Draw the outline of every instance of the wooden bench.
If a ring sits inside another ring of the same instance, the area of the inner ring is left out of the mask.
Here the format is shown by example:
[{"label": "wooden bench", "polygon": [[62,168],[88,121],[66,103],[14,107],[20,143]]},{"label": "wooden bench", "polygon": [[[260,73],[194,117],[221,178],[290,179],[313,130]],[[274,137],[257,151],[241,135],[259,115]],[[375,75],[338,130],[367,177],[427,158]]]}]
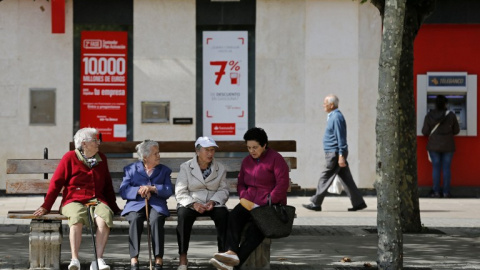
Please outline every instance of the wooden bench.
[{"label": "wooden bench", "polygon": [[[30,228],[30,256],[30,269],[60,269],[60,255],[62,239],[62,221],[67,218],[55,211],[41,217],[32,216],[33,210],[9,210],[7,217],[13,219],[31,219]],[[55,171],[60,159],[48,159],[48,150],[44,149],[44,159],[7,159],[6,194],[34,194],[45,195],[48,189],[51,174]],[[123,167],[138,160],[132,156],[136,145],[140,142],[103,142],[100,147],[100,151],[108,155],[108,165],[113,181],[114,188],[117,195],[123,176]],[[245,143],[241,141],[217,141],[219,147],[216,152],[216,159],[226,166],[227,172],[227,180],[231,194],[236,193],[237,177],[243,158],[247,155]],[[158,141],[161,155],[161,163],[172,169],[172,183],[173,183],[182,163],[192,158],[194,153],[194,141]],[[243,265],[247,268],[269,268],[271,239],[266,239],[249,258]],[[296,141],[270,141],[268,146],[280,152],[296,152]],[[296,169],[296,157],[288,157],[283,153],[290,170]],[[176,209],[170,209],[171,215],[166,221],[177,221]],[[7,175],[21,175],[19,174],[30,175],[29,178],[9,177]],[[125,221],[124,217],[114,215],[114,221]],[[70,151],[74,148],[73,143],[69,144]],[[197,220],[209,220],[208,216]]]}]

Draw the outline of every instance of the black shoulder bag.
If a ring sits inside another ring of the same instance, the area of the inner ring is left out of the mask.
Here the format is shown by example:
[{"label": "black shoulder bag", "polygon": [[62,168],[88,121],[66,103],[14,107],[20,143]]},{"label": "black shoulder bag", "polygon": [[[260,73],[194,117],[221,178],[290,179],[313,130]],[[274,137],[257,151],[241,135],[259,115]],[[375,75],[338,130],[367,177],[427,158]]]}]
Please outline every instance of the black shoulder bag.
[{"label": "black shoulder bag", "polygon": [[289,236],[291,233],[293,225],[293,221],[295,217],[295,207],[287,205],[276,204],[272,205],[270,196],[268,196],[268,205],[258,207],[254,208],[250,211],[252,216],[255,223],[267,238],[281,238]]}]

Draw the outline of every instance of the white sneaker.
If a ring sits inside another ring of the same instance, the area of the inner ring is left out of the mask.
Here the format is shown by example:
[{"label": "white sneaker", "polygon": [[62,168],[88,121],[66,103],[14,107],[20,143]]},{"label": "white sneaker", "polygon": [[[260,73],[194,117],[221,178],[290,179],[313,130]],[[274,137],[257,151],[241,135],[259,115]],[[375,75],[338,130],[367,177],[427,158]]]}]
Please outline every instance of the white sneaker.
[{"label": "white sneaker", "polygon": [[71,261],[68,267],[68,270],[80,270],[81,266],[80,268],[80,263],[78,259],[71,259]]},{"label": "white sneaker", "polygon": [[210,258],[210,263],[219,270],[233,270],[233,266],[229,266],[219,261],[214,258],[212,258],[211,260]]},{"label": "white sneaker", "polygon": [[235,266],[239,264],[240,263],[239,259],[237,255],[233,255],[226,253],[214,253],[214,257],[216,260],[228,265]]},{"label": "white sneaker", "polygon": [[[98,258],[97,263],[98,261],[98,266],[99,270],[110,270],[110,266],[106,265],[105,260],[104,262],[103,258]],[[90,266],[90,270],[96,270],[96,266],[94,262],[95,261],[93,261]]]}]

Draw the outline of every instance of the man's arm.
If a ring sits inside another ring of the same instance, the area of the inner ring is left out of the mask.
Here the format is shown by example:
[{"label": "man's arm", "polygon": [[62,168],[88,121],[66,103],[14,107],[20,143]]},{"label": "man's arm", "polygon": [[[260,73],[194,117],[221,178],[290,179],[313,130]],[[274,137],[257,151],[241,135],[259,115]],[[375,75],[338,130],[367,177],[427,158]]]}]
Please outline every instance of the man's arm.
[{"label": "man's arm", "polygon": [[335,118],[333,123],[334,125],[335,134],[337,141],[339,158],[338,162],[340,167],[347,167],[345,155],[347,154],[348,150],[347,139],[347,135],[346,124],[345,120],[340,112],[338,112]]}]

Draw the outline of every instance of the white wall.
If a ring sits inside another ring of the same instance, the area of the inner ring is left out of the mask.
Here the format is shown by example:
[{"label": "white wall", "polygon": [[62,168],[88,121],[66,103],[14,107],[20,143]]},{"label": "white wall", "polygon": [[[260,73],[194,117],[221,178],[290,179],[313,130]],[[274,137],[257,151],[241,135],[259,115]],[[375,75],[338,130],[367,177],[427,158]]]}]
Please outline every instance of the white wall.
[{"label": "white wall", "polygon": [[[196,106],[196,70],[195,63],[196,59],[195,0],[146,0],[144,1],[134,1],[134,133],[134,140],[152,139],[157,140],[195,140]],[[162,124],[141,124],[141,101],[170,101],[170,118],[177,117],[193,117],[194,125],[174,125],[170,123]]]},{"label": "white wall", "polygon": [[358,185],[363,188],[372,188],[375,177],[375,126],[378,68],[378,57],[380,49],[380,18],[375,7],[369,4],[361,5],[356,1],[344,0],[333,0],[281,1],[263,0],[257,2],[256,53],[257,60],[256,81],[256,124],[265,128],[271,139],[297,139],[298,168],[292,175],[292,180],[304,187],[316,187],[324,162],[324,156],[322,140],[327,117],[322,106],[324,97],[331,92],[339,96],[340,108],[346,118],[348,130],[349,160],[353,176]]},{"label": "white wall", "polygon": [[[381,23],[378,12],[372,5],[349,0],[257,0],[256,51],[256,125],[265,128],[271,140],[292,139],[297,141],[298,169],[290,175],[294,182],[305,188],[315,188],[324,164],[322,141],[326,117],[322,107],[324,95],[336,93],[340,99],[340,110],[344,113],[348,126],[349,160],[353,175],[358,185],[363,188],[371,188],[375,177],[375,123]],[[50,158],[60,158],[67,150],[68,142],[72,141],[73,111],[73,51],[72,0],[66,0],[66,34],[51,34],[50,2],[43,0],[30,1],[10,0],[0,2],[0,90],[2,94],[0,101],[0,124],[3,128],[0,134],[0,190],[5,188],[5,159],[10,158],[42,158],[43,147],[50,148]],[[195,0],[144,0],[134,2],[134,98],[133,102],[134,140],[152,139],[159,140],[194,140],[196,119],[196,71]],[[53,126],[29,126],[29,89],[33,87],[52,87],[57,89],[57,124]],[[194,125],[141,124],[141,101],[170,101],[170,117],[193,117]]]},{"label": "white wall", "polygon": [[357,137],[356,148],[351,150],[357,152],[357,184],[365,188],[373,188],[375,177],[376,159],[375,155],[376,149],[376,135],[375,131],[376,115],[376,105],[378,97],[378,68],[381,40],[381,20],[378,9],[370,4],[359,5],[359,18],[358,22],[359,32],[359,49],[358,53],[359,63],[358,78],[359,82],[357,107],[358,109],[351,119],[359,123],[356,134],[349,134]]},{"label": "white wall", "polygon": [[[0,134],[0,189],[5,189],[6,158],[43,158],[43,148],[48,146],[50,157],[61,157],[68,149],[68,142],[72,140],[73,112],[73,55],[72,0],[66,0],[66,34],[51,34],[51,16],[50,2],[43,0],[29,1],[11,0],[0,2],[0,106],[0,124],[2,128]],[[29,88],[56,88],[56,126],[29,126]]]}]

